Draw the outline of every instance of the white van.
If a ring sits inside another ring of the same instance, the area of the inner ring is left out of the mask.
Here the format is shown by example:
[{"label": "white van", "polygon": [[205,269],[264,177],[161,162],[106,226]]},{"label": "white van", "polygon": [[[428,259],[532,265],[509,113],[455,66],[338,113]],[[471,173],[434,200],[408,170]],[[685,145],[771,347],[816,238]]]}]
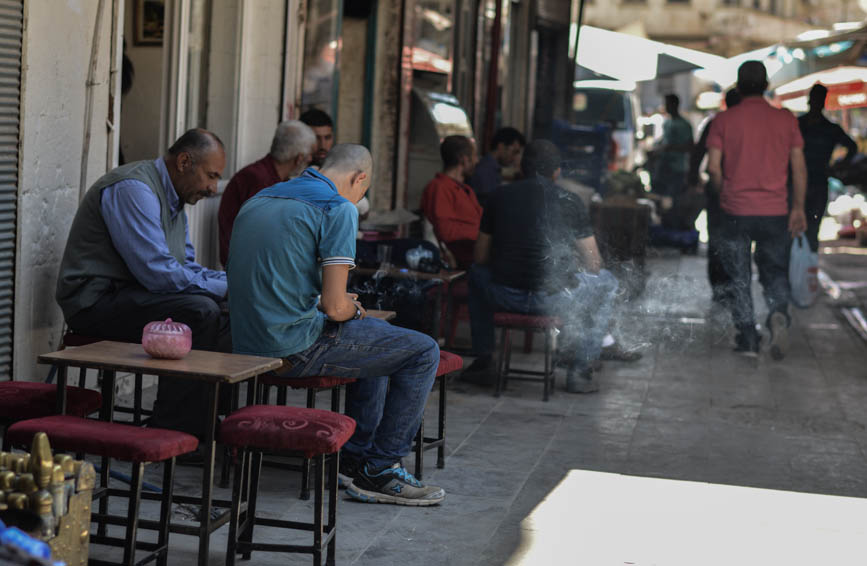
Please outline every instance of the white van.
[{"label": "white van", "polygon": [[612,136],[617,145],[617,169],[632,170],[637,160],[636,136],[638,119],[638,101],[634,91],[636,87],[635,82],[611,80],[583,80],[574,82],[572,113],[569,120],[573,125],[592,126],[609,123],[613,128]]}]

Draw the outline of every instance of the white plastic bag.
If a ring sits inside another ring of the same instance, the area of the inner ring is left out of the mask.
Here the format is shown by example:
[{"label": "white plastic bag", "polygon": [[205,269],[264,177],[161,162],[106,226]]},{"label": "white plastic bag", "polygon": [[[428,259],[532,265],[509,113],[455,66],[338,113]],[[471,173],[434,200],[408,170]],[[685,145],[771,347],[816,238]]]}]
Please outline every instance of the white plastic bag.
[{"label": "white plastic bag", "polygon": [[804,236],[800,235],[793,240],[790,253],[789,274],[789,280],[791,292],[791,302],[800,308],[809,308],[817,299],[820,287],[818,280],[818,253],[812,252]]}]

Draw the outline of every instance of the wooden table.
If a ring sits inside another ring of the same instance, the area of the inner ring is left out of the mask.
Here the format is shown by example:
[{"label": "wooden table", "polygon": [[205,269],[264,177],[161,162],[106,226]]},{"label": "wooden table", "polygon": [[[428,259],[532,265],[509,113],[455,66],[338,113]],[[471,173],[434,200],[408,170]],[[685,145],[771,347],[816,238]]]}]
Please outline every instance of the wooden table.
[{"label": "wooden table", "polygon": [[440,286],[440,293],[436,293],[436,301],[434,307],[434,316],[431,335],[435,340],[439,340],[441,309],[444,294],[447,302],[447,317],[451,317],[452,307],[451,283],[465,276],[467,271],[459,270],[450,270],[442,269],[436,273],[430,273],[393,266],[386,268],[357,267],[353,272],[364,276],[374,276],[381,273],[383,277],[388,277],[398,279],[406,279],[426,281],[439,281],[446,284]]},{"label": "wooden table", "polygon": [[[57,409],[60,414],[65,414],[67,373],[68,367],[89,368],[103,371],[102,391],[103,403],[100,413],[101,420],[112,421],[115,402],[115,380],[117,371],[157,375],[162,379],[183,379],[203,382],[208,385],[208,413],[203,415],[205,439],[201,446],[204,451],[201,497],[173,495],[174,502],[200,504],[200,520],[198,525],[172,523],[170,531],[199,537],[198,565],[208,565],[209,535],[229,520],[228,512],[214,519],[210,511],[217,502],[221,507],[230,506],[231,502],[214,500],[212,496],[213,488],[215,444],[214,436],[218,415],[219,390],[221,385],[234,385],[251,379],[254,389],[256,376],[280,367],[282,363],[281,359],[192,350],[183,360],[166,360],[156,359],[145,353],[141,345],[109,341],[104,341],[38,356],[38,363],[55,365],[58,369]],[[100,513],[107,514],[107,498],[100,498]],[[107,484],[108,466],[103,466],[104,478]],[[149,521],[140,521],[141,526],[148,528]]]},{"label": "wooden table", "polygon": [[371,309],[366,311],[366,315],[367,317],[379,319],[384,321],[388,321],[392,320],[396,317],[397,313],[393,311]]}]

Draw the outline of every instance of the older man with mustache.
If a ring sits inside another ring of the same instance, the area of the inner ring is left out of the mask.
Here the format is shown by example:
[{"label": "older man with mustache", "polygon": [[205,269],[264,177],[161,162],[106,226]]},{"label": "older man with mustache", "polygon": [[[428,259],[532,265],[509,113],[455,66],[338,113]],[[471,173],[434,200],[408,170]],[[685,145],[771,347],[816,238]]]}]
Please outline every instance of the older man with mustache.
[{"label": "older man with mustache", "polygon": [[[184,207],[214,194],[226,163],[224,146],[217,136],[205,130],[195,129],[182,134],[163,157],[123,165],[104,175],[88,190],[73,220],[61,265],[56,290],[56,299],[70,328],[77,333],[100,338],[134,342],[140,341],[143,327],[150,321],[169,318],[186,324],[192,329],[193,349],[232,352],[228,316],[219,304],[226,299],[227,285],[225,272],[207,269],[195,262],[195,251],[190,240]],[[200,383],[160,380],[152,425],[199,434],[206,397]]]}]

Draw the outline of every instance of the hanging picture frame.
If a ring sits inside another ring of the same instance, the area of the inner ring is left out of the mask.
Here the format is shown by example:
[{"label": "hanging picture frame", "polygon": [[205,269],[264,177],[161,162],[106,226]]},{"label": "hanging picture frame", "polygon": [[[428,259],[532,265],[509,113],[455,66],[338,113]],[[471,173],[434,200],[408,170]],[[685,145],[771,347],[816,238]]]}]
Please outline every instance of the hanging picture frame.
[{"label": "hanging picture frame", "polygon": [[134,0],[133,37],[133,43],[137,46],[161,46],[163,42],[164,28],[164,12],[165,4],[164,0]]}]

